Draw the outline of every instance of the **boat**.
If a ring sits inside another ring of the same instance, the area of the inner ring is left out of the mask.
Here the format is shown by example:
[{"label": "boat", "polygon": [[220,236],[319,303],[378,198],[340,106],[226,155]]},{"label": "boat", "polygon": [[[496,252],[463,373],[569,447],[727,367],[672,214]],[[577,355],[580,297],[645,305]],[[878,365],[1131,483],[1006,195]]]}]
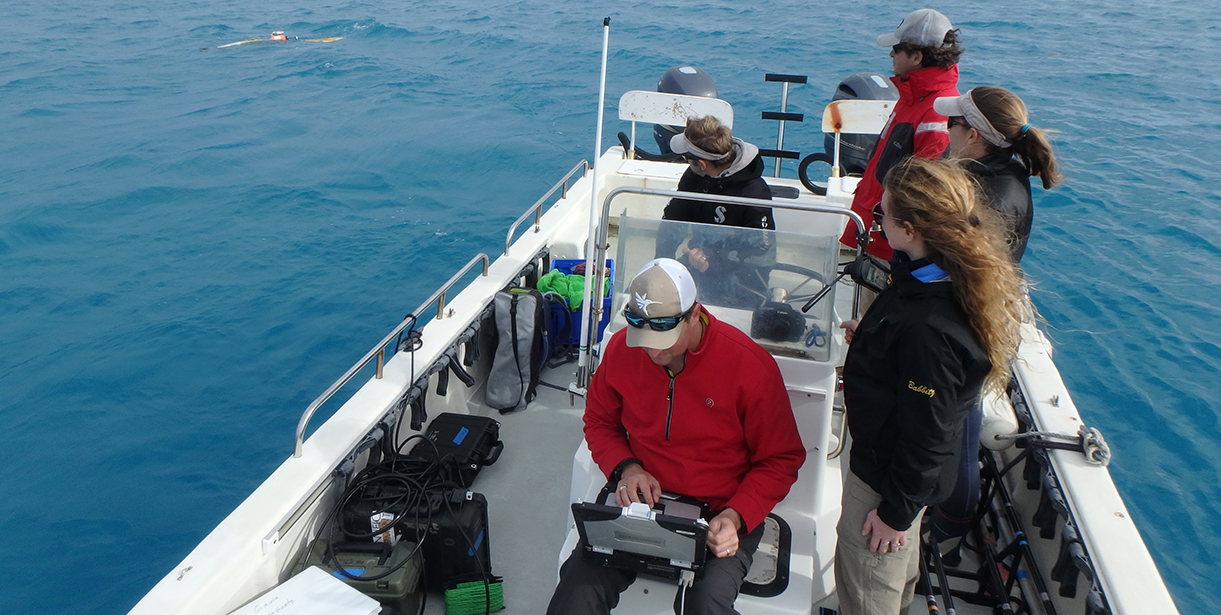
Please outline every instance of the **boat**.
[{"label": "boat", "polygon": [[[619,118],[632,124],[628,147],[616,145],[570,168],[507,229],[502,253],[474,255],[304,410],[284,462],[133,607],[132,615],[222,615],[240,608],[286,582],[305,559],[316,538],[335,532],[333,513],[374,449],[398,448],[444,413],[490,417],[499,422],[503,451],[470,486],[488,502],[490,568],[501,580],[505,613],[544,612],[561,563],[577,542],[569,504],[593,499],[604,481],[582,438],[582,393],[597,362],[597,325],[607,317],[603,340],[625,325],[621,316],[627,280],[653,253],[657,235],[677,224],[660,219],[686,164],[636,157],[636,123],[681,124],[685,117],[713,113],[732,125],[732,107],[727,101],[636,90],[620,98]],[[1109,456],[1100,430],[1084,425],[1054,363],[1052,346],[1036,322],[1027,322],[1008,393],[988,400],[989,414],[981,457],[985,501],[972,532],[964,540],[928,545],[921,603],[959,613],[1121,614],[1178,612],[1105,465]],[[833,613],[837,605],[832,565],[846,438],[837,372],[847,348],[836,326],[857,312],[856,283],[839,269],[860,256],[838,246],[856,179],[833,172],[817,195],[796,179],[770,176],[777,230],[733,230],[767,234],[777,253],[763,275],[772,299],[801,308],[803,334],[794,339],[763,333],[754,337],[779,363],[808,456],[798,481],[774,512],[776,526],[751,571],[736,607],[742,613]],[[491,310],[495,295],[505,287],[530,285],[556,262],[586,261],[592,289],[611,279],[606,305],[584,300],[577,361],[543,369],[536,397],[523,409],[503,415],[485,402],[492,353]],[[878,131],[888,112],[883,101],[836,101],[823,114],[823,130],[833,136]],[[670,613],[674,582],[642,576],[623,596],[615,613]],[[751,333],[753,311],[739,300],[701,300],[718,318]],[[443,613],[440,597],[431,594],[422,611]],[[311,420],[328,403],[339,407],[325,420]],[[756,205],[750,200],[698,195],[702,199]]]}]

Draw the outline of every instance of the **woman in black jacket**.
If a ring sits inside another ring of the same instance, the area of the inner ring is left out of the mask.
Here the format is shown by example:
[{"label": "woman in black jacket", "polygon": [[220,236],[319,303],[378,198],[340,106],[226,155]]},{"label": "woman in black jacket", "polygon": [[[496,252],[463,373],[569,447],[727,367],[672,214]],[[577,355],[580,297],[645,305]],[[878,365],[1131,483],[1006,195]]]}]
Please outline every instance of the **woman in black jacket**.
[{"label": "woman in black jacket", "polygon": [[1030,125],[1026,106],[1016,94],[1004,88],[993,86],[979,86],[958,97],[938,98],[934,103],[934,110],[948,117],[951,156],[962,160],[964,165],[976,178],[982,189],[984,201],[1004,216],[1010,233],[1009,244],[1011,257],[1015,263],[1019,262],[1025,250],[1033,219],[1030,176],[1038,176],[1045,190],[1060,184],[1061,178],[1050,142],[1043,131]]},{"label": "woman in black jacket", "polygon": [[[979,86],[958,97],[940,98],[934,102],[934,109],[948,117],[951,156],[958,159],[977,181],[984,202],[1003,216],[1006,222],[1009,253],[1014,263],[1020,262],[1025,250],[1033,219],[1030,176],[1039,177],[1045,190],[1058,185],[1062,178],[1050,143],[1043,131],[1030,125],[1026,106],[1016,94],[1004,88],[993,86]],[[967,532],[979,498],[979,470],[976,461],[982,417],[982,407],[971,412],[965,428],[959,478],[954,493],[932,513],[934,526],[941,540]]]},{"label": "woman in black jacket", "polygon": [[843,373],[846,414],[852,438],[838,537],[835,568],[841,615],[894,614],[911,602],[917,566],[919,524],[924,508],[942,501],[955,486],[964,421],[983,388],[1002,389],[1008,381],[1009,365],[1019,343],[1019,328],[1026,306],[1017,267],[1010,261],[1003,236],[1003,222],[990,209],[978,206],[973,182],[961,166],[948,162],[907,159],[887,173],[882,200],[874,215],[897,255],[892,264],[892,283],[878,297],[861,320],[842,324],[850,345]]}]

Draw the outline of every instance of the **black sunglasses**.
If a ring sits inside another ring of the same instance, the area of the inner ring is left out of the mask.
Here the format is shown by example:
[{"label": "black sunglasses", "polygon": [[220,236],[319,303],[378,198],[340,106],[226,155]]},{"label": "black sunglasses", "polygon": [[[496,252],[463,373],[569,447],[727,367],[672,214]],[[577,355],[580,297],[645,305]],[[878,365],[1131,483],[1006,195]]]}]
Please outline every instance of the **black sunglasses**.
[{"label": "black sunglasses", "polygon": [[662,332],[669,331],[673,329],[693,311],[690,309],[677,316],[649,318],[640,316],[631,311],[629,307],[625,307],[624,312],[625,319],[629,325],[635,328],[642,328],[647,324],[651,330]]},{"label": "black sunglasses", "polygon": [[970,124],[966,122],[964,118],[958,117],[949,117],[947,120],[947,129],[956,126],[961,126],[965,128],[969,129],[971,128]]}]

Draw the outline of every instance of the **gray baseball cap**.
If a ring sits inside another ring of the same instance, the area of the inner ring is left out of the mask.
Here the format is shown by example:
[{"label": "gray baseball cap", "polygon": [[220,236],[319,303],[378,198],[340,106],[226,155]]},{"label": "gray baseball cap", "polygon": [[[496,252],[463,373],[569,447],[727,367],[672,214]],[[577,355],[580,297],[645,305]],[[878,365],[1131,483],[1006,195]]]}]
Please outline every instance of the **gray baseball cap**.
[{"label": "gray baseball cap", "polygon": [[927,8],[914,11],[906,16],[893,33],[883,34],[877,38],[878,46],[889,47],[902,43],[925,47],[939,48],[944,46],[944,39],[947,32],[954,29],[952,24],[946,16],[936,10]]}]

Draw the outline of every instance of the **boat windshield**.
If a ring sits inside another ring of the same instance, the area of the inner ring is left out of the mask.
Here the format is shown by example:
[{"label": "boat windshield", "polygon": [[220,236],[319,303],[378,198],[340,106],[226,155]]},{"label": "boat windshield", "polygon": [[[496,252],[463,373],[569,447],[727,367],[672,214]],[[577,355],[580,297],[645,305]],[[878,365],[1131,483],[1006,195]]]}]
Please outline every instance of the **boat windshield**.
[{"label": "boat windshield", "polygon": [[838,251],[835,237],[829,236],[631,217],[624,212],[619,218],[612,314],[613,329],[623,326],[622,310],[626,299],[627,283],[644,264],[656,257],[674,257],[689,268],[698,288],[698,299],[714,316],[742,330],[774,355],[829,362],[834,287],[806,313],[800,308],[835,279]]}]

